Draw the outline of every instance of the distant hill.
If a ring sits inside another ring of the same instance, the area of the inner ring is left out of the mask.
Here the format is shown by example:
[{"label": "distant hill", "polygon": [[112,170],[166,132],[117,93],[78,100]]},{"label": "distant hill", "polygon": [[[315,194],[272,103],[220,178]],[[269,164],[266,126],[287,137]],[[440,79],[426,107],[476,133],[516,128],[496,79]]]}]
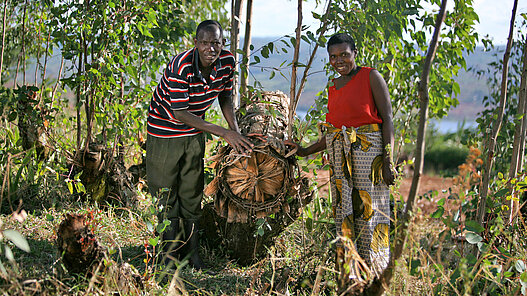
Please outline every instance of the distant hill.
[{"label": "distant hill", "polygon": [[[449,112],[448,120],[459,121],[464,119],[473,120],[476,113],[483,110],[482,99],[490,93],[485,79],[477,77],[470,69],[476,69],[481,70],[486,69],[488,63],[496,59],[495,54],[502,58],[504,47],[501,46],[490,52],[486,52],[481,48],[477,48],[475,52],[466,57],[468,71],[461,70],[456,80],[460,86],[459,100],[460,104]],[[250,84],[252,85],[255,79],[259,81],[265,90],[280,90],[289,95],[291,70],[289,63],[293,55],[293,48],[285,46],[284,42],[278,41],[275,46],[274,51],[267,59],[260,57],[260,63],[250,67]],[[313,104],[317,93],[324,89],[327,79],[324,68],[327,63],[327,53],[325,48],[319,48],[311,68],[310,73],[299,103],[298,110],[305,111]],[[60,66],[60,50],[56,49],[47,62],[46,75],[48,79],[54,77],[58,74]],[[302,43],[299,62],[307,65],[311,49],[307,43]],[[252,43],[255,50],[272,41],[276,41],[279,37],[274,38],[253,38]],[[27,80],[30,84],[34,79],[34,63],[28,62]],[[283,76],[278,73],[270,80],[272,67],[283,69]],[[70,73],[72,66],[69,62],[64,65],[64,71]],[[304,69],[301,66],[298,70],[298,79],[300,79]],[[19,74],[19,85],[23,75]]]},{"label": "distant hill", "polygon": [[[477,48],[474,53],[466,56],[468,71],[461,70],[456,80],[459,83],[461,91],[458,97],[460,104],[449,112],[448,119],[459,121],[465,119],[473,119],[475,114],[483,109],[482,102],[483,97],[489,95],[489,90],[484,78],[478,78],[470,69],[477,69],[481,70],[486,69],[488,63],[496,59],[493,56],[501,50],[500,56],[504,50],[501,46],[494,51],[490,52],[486,52],[481,48]],[[278,46],[283,47],[289,52],[286,53],[279,50],[279,54],[270,54],[268,59],[261,58],[260,63],[251,67],[251,73],[250,80],[251,86],[255,79],[259,81],[266,90],[280,90],[288,94],[290,89],[290,66],[287,67],[287,62],[282,66],[288,69],[284,71],[284,77],[277,73],[271,80],[271,75],[270,68],[275,67],[279,67],[283,62],[292,60],[293,52],[293,48],[285,47],[282,42],[275,42]],[[316,57],[310,70],[311,75],[309,76],[297,110],[306,110],[313,104],[317,93],[323,89],[327,82],[327,78],[325,74],[324,67],[327,62],[327,53],[325,48],[319,48]],[[252,41],[255,50],[268,43],[277,40],[278,38],[253,38]],[[310,49],[306,43],[302,43],[300,63],[307,63],[309,56]],[[302,75],[304,68],[299,68],[299,72],[298,76]]]}]

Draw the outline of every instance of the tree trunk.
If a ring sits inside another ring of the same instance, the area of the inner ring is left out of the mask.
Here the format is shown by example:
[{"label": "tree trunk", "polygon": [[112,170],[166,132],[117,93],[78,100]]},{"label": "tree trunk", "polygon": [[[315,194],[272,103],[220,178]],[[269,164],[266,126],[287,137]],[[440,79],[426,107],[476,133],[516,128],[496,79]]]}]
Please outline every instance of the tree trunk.
[{"label": "tree trunk", "polygon": [[25,33],[26,17],[27,5],[27,1],[25,1],[24,4],[23,14],[22,27],[22,47],[21,51],[22,59],[23,79],[23,85],[26,85],[26,62],[25,43]]},{"label": "tree trunk", "polygon": [[430,70],[436,53],[441,27],[446,15],[446,8],[447,0],[442,0],[439,12],[436,19],[434,33],[428,49],[419,84],[418,91],[420,102],[419,123],[415,156],[415,169],[405,211],[399,225],[400,230],[396,233],[394,250],[391,256],[388,266],[380,278],[375,280],[372,284],[363,291],[363,295],[382,295],[385,289],[389,284],[393,275],[395,265],[395,261],[401,257],[403,248],[408,234],[408,230],[411,220],[414,202],[419,188],[421,175],[423,171],[426,129],[428,117],[429,99],[428,87]]},{"label": "tree trunk", "polygon": [[292,121],[288,121],[288,138],[292,140],[292,131],[293,125],[292,118],[294,118],[295,110],[294,105],[295,107],[294,101],[296,97],[296,86],[297,70],[298,66],[297,65],[299,58],[300,45],[301,41],[302,17],[302,0],[298,0],[298,5],[297,12],[298,16],[297,20],[296,37],[296,41],[293,59],[292,62],[291,83],[290,92],[290,106],[288,118]]},{"label": "tree trunk", "polygon": [[6,0],[4,0],[3,22],[2,37],[2,46],[0,54],[0,86],[2,83],[3,63],[4,58],[5,38],[7,21],[6,21],[8,1]]},{"label": "tree trunk", "polygon": [[[76,154],[75,159],[76,159],[80,150],[81,144],[81,113],[80,108],[81,108],[80,104],[81,100],[81,94],[83,90],[83,82],[81,82],[77,85],[76,100],[76,121],[77,133]],[[83,64],[83,51],[79,51],[78,69],[77,76],[78,77],[80,77],[83,71],[82,72]],[[80,43],[82,44],[83,34],[82,36],[82,32],[80,35],[81,39]]]},{"label": "tree trunk", "polygon": [[[486,208],[486,202],[489,189],[490,175],[492,168],[496,143],[503,119],[507,96],[507,90],[508,64],[513,38],[514,25],[517,6],[517,0],[514,1],[510,25],[508,40],[503,60],[503,67],[501,91],[499,106],[496,120],[494,122],[491,136],[487,140],[484,146],[484,151],[486,151],[486,158],[485,167],[480,188],[481,195],[478,203],[477,214],[477,222],[481,225],[483,224]],[[477,249],[477,246],[474,247],[474,253]]]},{"label": "tree trunk", "polygon": [[22,53],[21,51],[22,57],[22,84],[26,86],[26,17],[27,5],[27,1],[25,1],[24,4],[24,12],[22,15]]},{"label": "tree trunk", "polygon": [[51,95],[51,100],[53,103],[56,92],[56,91],[59,85],[62,74],[62,73],[64,66],[64,58],[62,55],[61,60],[61,62],[59,70],[57,77],[57,79]]},{"label": "tree trunk", "polygon": [[[516,122],[513,145],[513,149],[510,169],[509,172],[509,178],[515,178],[516,176],[523,166],[523,158],[526,126],[525,128],[526,121],[525,119],[527,111],[527,90],[526,92],[527,84],[527,41],[524,45],[523,54],[523,66],[521,78],[519,97],[519,102],[516,114],[524,116]],[[514,223],[516,217],[519,209],[519,200],[512,199],[508,201],[509,211],[507,211],[507,219],[510,223]],[[518,193],[513,191],[512,195],[517,198]]]},{"label": "tree trunk", "polygon": [[[314,59],[319,46],[317,42],[311,54],[302,76],[299,87],[294,100],[291,105],[293,110],[296,110],[296,108],[300,99],[301,94],[304,88],[308,73]],[[319,31],[319,39],[323,36],[327,28],[328,22],[328,17],[330,12],[331,4],[331,0],[329,0],[327,4],[327,8],[322,22],[322,26]],[[292,123],[294,118],[290,117],[288,120],[288,122]],[[289,114],[289,116],[293,116],[294,112]]]},{"label": "tree trunk", "polygon": [[[241,68],[246,70],[242,72],[240,83],[240,101],[243,96],[249,96],[247,93],[247,87],[249,79],[249,75],[250,47],[252,36],[251,38],[252,20],[252,6],[253,0],[248,0],[247,4],[246,21],[244,41],[243,54],[242,63]],[[241,105],[245,104],[242,101]]]},{"label": "tree trunk", "polygon": [[[231,39],[230,50],[237,58],[237,50],[239,46],[240,39],[240,35],[239,33],[240,29],[241,9],[243,5],[244,0],[231,0]],[[239,78],[237,74],[233,79],[233,99],[235,107],[239,107],[240,103],[240,99],[238,93],[238,80]]]}]

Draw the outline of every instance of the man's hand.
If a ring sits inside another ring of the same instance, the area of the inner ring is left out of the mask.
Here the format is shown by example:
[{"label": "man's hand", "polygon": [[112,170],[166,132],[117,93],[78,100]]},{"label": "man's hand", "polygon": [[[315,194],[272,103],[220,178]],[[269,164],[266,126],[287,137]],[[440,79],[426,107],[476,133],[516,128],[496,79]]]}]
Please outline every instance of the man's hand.
[{"label": "man's hand", "polygon": [[224,133],[223,137],[232,148],[239,153],[248,153],[252,152],[252,149],[254,145],[248,138],[233,130],[226,130],[225,135]]}]

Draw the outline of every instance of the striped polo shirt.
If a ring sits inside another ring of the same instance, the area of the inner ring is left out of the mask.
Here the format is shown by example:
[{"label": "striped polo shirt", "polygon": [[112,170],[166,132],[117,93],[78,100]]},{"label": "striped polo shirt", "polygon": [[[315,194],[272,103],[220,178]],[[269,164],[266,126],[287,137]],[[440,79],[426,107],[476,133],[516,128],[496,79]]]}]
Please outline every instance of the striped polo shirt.
[{"label": "striped polo shirt", "polygon": [[170,138],[195,135],[203,132],[175,119],[171,110],[187,110],[198,117],[205,118],[205,113],[217,97],[230,97],[232,92],[234,67],[235,63],[234,57],[228,50],[222,50],[210,75],[210,83],[208,83],[199,70],[198,64],[199,55],[197,49],[193,48],[177,55],[169,62],[153,94],[148,112],[147,127],[147,132],[152,136],[164,138]]}]

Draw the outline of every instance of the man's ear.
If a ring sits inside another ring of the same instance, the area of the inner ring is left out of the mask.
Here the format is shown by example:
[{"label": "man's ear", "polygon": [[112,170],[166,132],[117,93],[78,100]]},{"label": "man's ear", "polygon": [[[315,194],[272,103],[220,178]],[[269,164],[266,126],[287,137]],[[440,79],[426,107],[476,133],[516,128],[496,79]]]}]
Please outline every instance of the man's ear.
[{"label": "man's ear", "polygon": [[222,45],[225,46],[226,42],[226,38],[222,38]]},{"label": "man's ear", "polygon": [[197,47],[197,38],[195,37],[193,38],[194,44],[194,46]]}]

